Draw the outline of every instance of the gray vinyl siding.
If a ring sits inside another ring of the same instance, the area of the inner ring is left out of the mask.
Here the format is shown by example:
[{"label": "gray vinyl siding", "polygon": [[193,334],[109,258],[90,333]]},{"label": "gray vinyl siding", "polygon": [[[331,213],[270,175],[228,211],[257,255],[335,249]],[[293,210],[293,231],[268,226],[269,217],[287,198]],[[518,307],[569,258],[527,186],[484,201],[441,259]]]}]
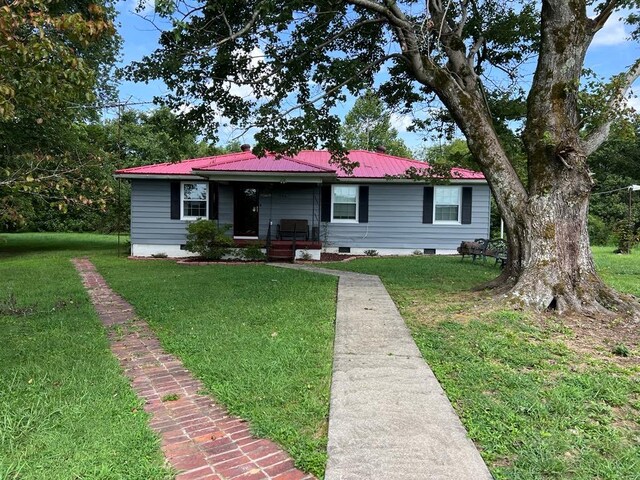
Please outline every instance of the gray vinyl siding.
[{"label": "gray vinyl siding", "polygon": [[[285,187],[277,187],[270,191],[266,190],[260,193],[259,228],[259,237],[266,238],[270,219],[272,223],[272,239],[277,233],[277,226],[281,219],[302,219],[307,220],[309,227],[309,234],[311,235],[311,227],[313,223],[313,196],[315,187],[311,186],[290,186]],[[319,219],[320,214],[318,200],[317,211],[317,216]],[[319,199],[320,192],[318,190],[317,194]]]},{"label": "gray vinyl siding", "polygon": [[473,185],[472,202],[472,223],[466,225],[422,224],[424,186],[419,184],[385,185],[374,184],[369,186],[369,223],[328,223],[325,231],[321,232],[321,238],[328,247],[342,247],[383,249],[418,249],[431,248],[441,250],[455,250],[462,240],[489,237],[490,191],[487,185]]},{"label": "gray vinyl siding", "polygon": [[[487,184],[473,185],[473,200],[472,223],[468,225],[422,224],[423,184],[370,184],[369,189],[369,222],[365,224],[331,223],[320,225],[320,236],[325,246],[380,249],[413,249],[434,248],[440,250],[454,250],[462,240],[489,237],[490,193]],[[131,242],[135,244],[180,245],[185,243],[187,221],[170,219],[170,180],[133,180],[131,194]],[[315,186],[275,186],[272,191],[263,189],[260,195],[259,234],[262,239],[266,237],[269,219],[273,222],[272,235],[275,239],[277,225],[281,219],[306,219],[311,227],[313,220],[313,195]],[[233,224],[233,187],[229,185],[219,185],[219,224]]]},{"label": "gray vinyl siding", "polygon": [[185,244],[186,238],[186,221],[170,219],[170,200],[171,196],[169,180],[133,180],[131,186],[131,243],[136,244],[177,245]]},{"label": "gray vinyl siding", "polygon": [[[233,225],[233,201],[234,197],[233,192],[233,187],[229,185],[219,185],[218,188],[219,203],[218,210],[218,220],[220,225]],[[232,230],[230,230],[231,234]]]}]

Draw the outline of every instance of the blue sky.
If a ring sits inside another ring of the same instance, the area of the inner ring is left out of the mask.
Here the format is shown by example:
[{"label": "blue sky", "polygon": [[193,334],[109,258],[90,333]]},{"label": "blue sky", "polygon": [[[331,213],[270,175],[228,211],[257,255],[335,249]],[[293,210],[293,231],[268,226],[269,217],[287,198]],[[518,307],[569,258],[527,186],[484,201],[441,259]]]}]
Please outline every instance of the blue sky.
[{"label": "blue sky", "polygon": [[[622,71],[640,57],[640,44],[627,41],[629,27],[625,26],[617,17],[611,19],[602,31],[598,33],[587,57],[586,65],[594,70],[600,75],[607,77]],[[125,0],[117,3],[119,31],[124,40],[121,65],[125,65],[139,59],[155,50],[160,33],[152,24],[134,13],[138,0]],[[161,96],[169,92],[162,82],[155,81],[148,84],[128,82],[123,82],[120,87],[120,99],[135,102],[151,101],[154,96]],[[410,118],[395,114],[392,120],[406,144],[414,150],[419,148],[423,143],[421,134],[407,132],[406,128],[410,123]],[[236,130],[227,128],[220,132],[220,143],[225,143],[238,135]],[[153,0],[146,0],[145,10],[140,14],[153,19]],[[342,117],[351,108],[354,99],[350,98],[336,113]],[[629,102],[640,112],[640,98],[634,98]],[[252,143],[252,136],[248,134],[238,139],[243,143]],[[139,109],[153,108],[153,105],[138,105]],[[640,94],[640,82],[636,82],[635,89]]]}]

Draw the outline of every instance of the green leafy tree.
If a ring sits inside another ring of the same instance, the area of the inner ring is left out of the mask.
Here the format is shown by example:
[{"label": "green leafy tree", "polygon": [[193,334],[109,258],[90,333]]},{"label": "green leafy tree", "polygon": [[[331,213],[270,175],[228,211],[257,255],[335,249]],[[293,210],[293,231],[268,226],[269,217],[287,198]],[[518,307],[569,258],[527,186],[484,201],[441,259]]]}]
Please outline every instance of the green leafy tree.
[{"label": "green leafy tree", "polygon": [[[591,198],[590,207],[590,216],[595,219],[591,228],[593,233],[600,220],[603,228],[598,241],[613,240],[613,235],[631,238],[637,235],[640,224],[640,195],[636,192],[629,192],[628,187],[635,184],[640,184],[640,171],[638,167],[640,163],[640,117],[636,117],[633,122],[620,122],[614,125],[609,138],[589,159],[589,164],[594,175],[595,184],[594,193]],[[629,212],[629,197],[630,193],[632,197],[631,212]],[[628,246],[630,242],[621,242]],[[604,231],[609,235],[604,237]]]},{"label": "green leafy tree", "polygon": [[386,109],[384,104],[373,92],[369,91],[355,101],[354,105],[345,117],[342,129],[344,147],[350,150],[355,149],[373,150],[379,146],[384,146],[388,154],[406,158],[412,158],[412,152],[398,136],[398,131],[391,124],[391,113]]},{"label": "green leafy tree", "polygon": [[[638,303],[615,292],[600,280],[591,255],[587,227],[587,213],[592,181],[586,158],[605,140],[614,117],[623,110],[625,94],[640,74],[640,60],[604,84],[584,77],[584,59],[595,35],[619,13],[634,27],[633,38],[639,38],[637,10],[640,0],[544,0],[540,2],[484,0],[432,0],[421,4],[411,0],[248,0],[241,3],[224,0],[209,0],[195,6],[179,0],[165,11],[173,20],[173,28],[162,34],[159,49],[132,68],[134,79],[162,78],[174,94],[164,100],[175,108],[196,98],[184,121],[216,129],[221,114],[240,126],[257,128],[259,148],[288,151],[320,144],[340,154],[344,149],[334,107],[345,100],[346,93],[357,94],[371,88],[379,71],[387,80],[377,90],[384,102],[402,111],[417,111],[429,104],[449,117],[468,141],[469,150],[487,178],[508,231],[509,261],[499,278],[487,285],[505,294],[520,306],[597,315],[613,311],[640,314]],[[498,133],[510,114],[525,116],[521,126],[527,176],[519,175],[510,147]],[[532,63],[536,66],[528,91],[518,85]],[[504,80],[511,80],[515,88],[503,88]]]},{"label": "green leafy tree", "polygon": [[0,7],[0,90],[0,120],[9,121],[31,120],[48,121],[60,115],[67,116],[70,103],[85,104],[95,99],[99,74],[102,67],[111,64],[118,50],[119,40],[113,23],[114,11],[112,5],[98,1],[76,0],[18,0],[14,1],[3,1]]},{"label": "green leafy tree", "polygon": [[216,150],[204,141],[200,139],[197,130],[190,128],[185,128],[183,124],[177,121],[176,116],[166,106],[146,112],[128,110],[124,111],[120,117],[108,120],[102,124],[94,124],[94,134],[98,143],[102,145],[104,149],[120,156],[120,166],[126,167],[165,162],[176,162],[184,159],[201,157],[213,154]]},{"label": "green leafy tree", "polygon": [[224,146],[211,146],[199,138],[198,132],[184,128],[168,108],[160,108],[147,112],[127,110],[120,117],[91,123],[74,122],[62,131],[52,130],[57,142],[55,150],[52,141],[48,142],[49,155],[35,157],[28,152],[23,155],[10,157],[9,170],[22,173],[24,179],[3,190],[9,193],[0,198],[0,231],[30,230],[45,231],[123,231],[129,227],[130,188],[127,182],[118,182],[113,177],[113,171],[122,168],[164,162],[176,162],[184,159],[240,151],[240,146],[237,141]]},{"label": "green leafy tree", "polygon": [[432,164],[443,164],[448,167],[459,167],[471,169],[478,169],[479,167],[468,148],[466,141],[458,138],[446,143],[431,146],[423,148],[418,157]]},{"label": "green leafy tree", "polygon": [[113,90],[107,75],[114,63],[121,42],[113,23],[115,11],[111,2],[80,0],[19,0],[0,4],[0,227],[6,229],[24,226],[28,213],[42,211],[42,205],[64,211],[71,205],[104,205],[102,187],[83,174],[83,170],[98,168],[103,160],[101,152],[86,147],[84,123],[97,117],[96,102],[109,97]]}]

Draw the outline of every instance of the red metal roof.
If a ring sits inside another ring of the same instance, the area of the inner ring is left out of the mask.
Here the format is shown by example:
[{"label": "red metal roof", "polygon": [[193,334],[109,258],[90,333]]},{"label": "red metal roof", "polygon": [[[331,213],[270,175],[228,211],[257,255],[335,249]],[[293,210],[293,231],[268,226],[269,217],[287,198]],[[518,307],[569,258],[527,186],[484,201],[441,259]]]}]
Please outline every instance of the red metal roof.
[{"label": "red metal roof", "polygon": [[268,153],[265,157],[257,157],[253,155],[249,158],[236,158],[225,160],[218,160],[204,167],[198,168],[194,168],[194,170],[211,171],[250,172],[280,172],[303,173],[332,173],[336,170],[325,166],[312,164],[299,159],[285,156]]},{"label": "red metal roof", "polygon": [[[249,151],[182,161],[175,163],[165,163],[122,169],[114,172],[119,175],[189,175],[208,172],[276,173],[307,174],[312,173],[321,174],[334,173],[339,178],[384,178],[388,176],[403,176],[409,170],[425,170],[430,166],[426,163],[376,152],[361,150],[351,150],[348,155],[350,162],[358,162],[359,166],[354,169],[352,174],[348,174],[336,165],[330,163],[331,153],[324,150],[305,150],[292,157],[269,153],[264,157],[258,157]],[[464,179],[483,180],[484,176],[482,173],[460,168],[452,168],[451,173],[452,178]]]},{"label": "red metal roof", "polygon": [[[381,153],[362,150],[353,150],[349,152],[348,157],[351,162],[358,162],[359,166],[354,169],[351,176],[336,166],[330,163],[331,156],[330,152],[322,150],[317,151],[313,150],[306,150],[298,153],[297,158],[318,165],[332,166],[336,172],[337,177],[342,178],[383,178],[387,176],[402,176],[410,169],[414,169],[423,171],[429,168],[429,163],[418,161]],[[451,170],[453,178],[474,179],[485,179],[482,173],[460,168],[455,168]]]}]

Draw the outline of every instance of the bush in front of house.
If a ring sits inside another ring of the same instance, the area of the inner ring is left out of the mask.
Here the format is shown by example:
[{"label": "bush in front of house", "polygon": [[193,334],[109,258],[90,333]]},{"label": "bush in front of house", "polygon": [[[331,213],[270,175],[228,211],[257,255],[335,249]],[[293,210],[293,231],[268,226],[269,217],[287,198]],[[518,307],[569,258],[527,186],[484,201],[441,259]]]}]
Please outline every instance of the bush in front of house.
[{"label": "bush in front of house", "polygon": [[242,256],[245,260],[250,261],[262,261],[267,259],[266,255],[258,245],[249,245],[243,249]]},{"label": "bush in front of house", "polygon": [[187,240],[185,248],[189,251],[199,254],[203,259],[210,260],[219,260],[225,255],[230,253],[234,244],[232,238],[224,234],[232,227],[229,225],[218,225],[215,221],[202,219],[191,223],[188,226]]}]

